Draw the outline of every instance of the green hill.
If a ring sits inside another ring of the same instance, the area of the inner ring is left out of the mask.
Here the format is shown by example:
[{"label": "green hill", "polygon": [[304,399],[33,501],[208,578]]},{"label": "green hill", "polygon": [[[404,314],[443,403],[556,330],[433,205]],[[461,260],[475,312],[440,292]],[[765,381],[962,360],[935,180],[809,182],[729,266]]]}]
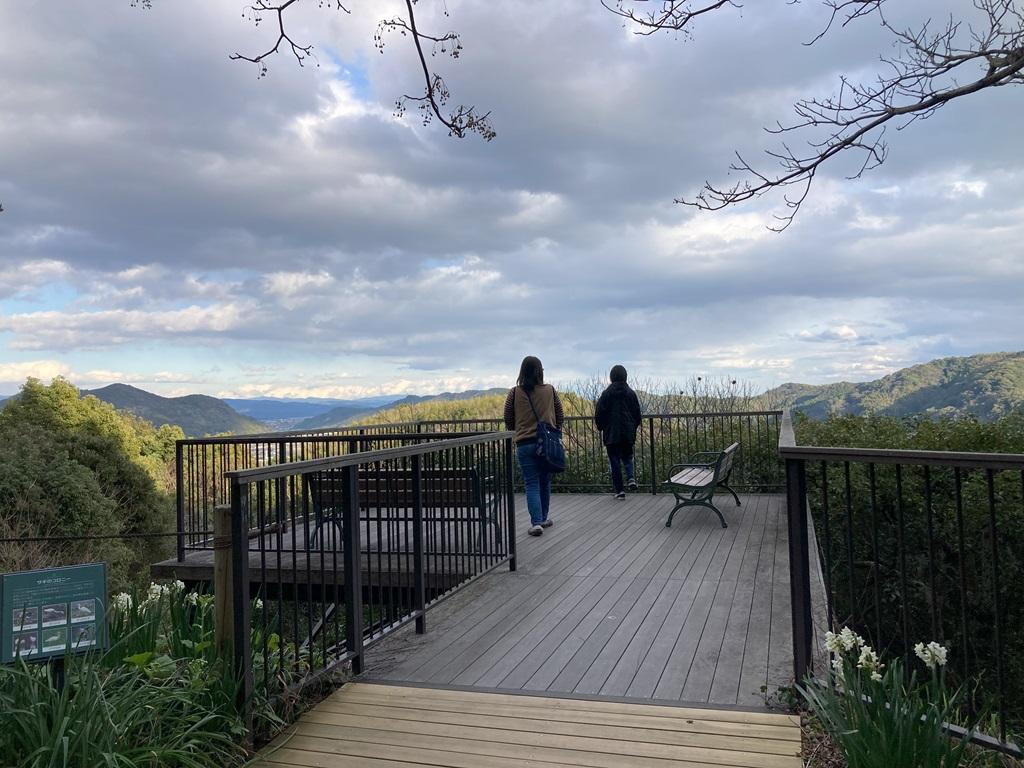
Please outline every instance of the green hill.
[{"label": "green hill", "polygon": [[181,397],[165,398],[125,384],[114,384],[95,390],[83,390],[82,395],[92,395],[120,410],[127,411],[157,426],[167,424],[180,426],[186,436],[194,437],[223,433],[241,434],[267,431],[266,425],[239,413],[219,399],[203,395],[189,395]]},{"label": "green hill", "polygon": [[944,358],[903,369],[875,381],[856,383],[843,382],[817,386],[787,383],[766,393],[765,400],[800,411],[811,418],[824,418],[831,415],[852,414],[876,414],[900,417],[914,415],[939,416],[974,416],[982,420],[991,420],[1012,412],[1024,411],[1024,351]]}]

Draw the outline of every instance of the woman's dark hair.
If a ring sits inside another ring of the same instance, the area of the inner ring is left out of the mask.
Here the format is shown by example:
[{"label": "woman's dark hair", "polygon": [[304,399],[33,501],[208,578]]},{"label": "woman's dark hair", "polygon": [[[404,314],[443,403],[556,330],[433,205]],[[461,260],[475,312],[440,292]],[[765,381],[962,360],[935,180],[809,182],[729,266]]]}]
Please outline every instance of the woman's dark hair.
[{"label": "woman's dark hair", "polygon": [[617,382],[625,383],[627,380],[627,372],[623,365],[614,365],[610,372],[610,381],[614,383]]},{"label": "woman's dark hair", "polygon": [[544,383],[543,378],[543,367],[541,362],[536,356],[526,356],[522,361],[518,378],[517,384],[527,391],[531,391],[536,385]]}]

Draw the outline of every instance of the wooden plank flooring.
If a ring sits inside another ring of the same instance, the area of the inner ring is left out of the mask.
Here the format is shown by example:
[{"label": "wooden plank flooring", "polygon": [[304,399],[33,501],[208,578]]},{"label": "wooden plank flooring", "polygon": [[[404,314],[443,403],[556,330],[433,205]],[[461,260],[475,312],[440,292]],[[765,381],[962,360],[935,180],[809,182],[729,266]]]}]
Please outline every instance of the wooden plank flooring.
[{"label": "wooden plank flooring", "polygon": [[442,766],[446,768],[554,768],[574,766],[593,768],[800,768],[800,720],[791,715],[564,698],[359,683],[348,684],[301,717],[299,721],[265,750],[254,764],[263,768],[410,768],[414,766]]},{"label": "wooden plank flooring", "polygon": [[792,682],[792,647],[785,497],[767,494],[741,496],[742,507],[724,495],[719,501],[729,527],[723,530],[712,512],[698,508],[682,510],[669,530],[663,524],[673,503],[670,496],[637,493],[620,502],[607,495],[555,495],[552,499],[553,526],[538,538],[526,537],[527,517],[523,497],[516,499],[519,519],[518,569],[514,574],[499,568],[429,612],[425,636],[405,628],[368,649],[365,678],[433,685],[763,707],[766,695]]}]

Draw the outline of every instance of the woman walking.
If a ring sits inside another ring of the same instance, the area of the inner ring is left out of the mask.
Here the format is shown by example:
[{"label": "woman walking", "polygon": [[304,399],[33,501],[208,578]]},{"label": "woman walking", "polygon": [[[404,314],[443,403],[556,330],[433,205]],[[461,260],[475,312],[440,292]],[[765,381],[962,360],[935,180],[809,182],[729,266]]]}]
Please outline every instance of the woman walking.
[{"label": "woman walking", "polygon": [[615,498],[621,500],[626,498],[620,464],[624,466],[627,484],[630,490],[636,490],[634,462],[634,448],[637,430],[641,421],[641,408],[637,395],[627,384],[627,370],[621,365],[615,365],[610,372],[610,384],[599,397],[595,410],[594,422],[601,433],[608,456]]},{"label": "woman walking", "polygon": [[553,386],[543,382],[543,368],[540,360],[532,355],[523,358],[516,386],[509,391],[504,406],[504,422],[507,430],[514,430],[518,459],[524,482],[528,508],[531,520],[530,535],[537,536],[553,524],[549,516],[551,477],[547,464],[536,455],[537,429],[538,419],[561,429],[564,417],[561,401]]}]

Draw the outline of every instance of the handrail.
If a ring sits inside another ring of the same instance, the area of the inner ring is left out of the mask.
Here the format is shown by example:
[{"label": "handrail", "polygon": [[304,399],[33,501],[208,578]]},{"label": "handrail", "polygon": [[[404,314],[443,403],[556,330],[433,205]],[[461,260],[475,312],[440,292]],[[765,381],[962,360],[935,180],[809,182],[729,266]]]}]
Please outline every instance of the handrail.
[{"label": "handrail", "polygon": [[[363,434],[346,432],[314,433],[300,431],[226,436],[203,438],[189,438],[176,441],[180,445],[242,445],[255,442],[271,443],[290,440],[298,438],[308,442],[352,441],[371,442],[390,439],[415,439],[446,438],[450,436],[451,432],[404,432]],[[484,434],[480,431],[461,434]]]},{"label": "handrail", "polygon": [[1024,454],[938,451],[913,449],[890,449],[797,445],[792,422],[791,412],[787,409],[783,415],[779,435],[779,454],[782,459],[860,462],[882,464],[908,464],[957,467],[965,469],[1011,469],[1024,470]]},{"label": "handrail", "polygon": [[515,434],[509,431],[480,433],[468,436],[434,441],[417,445],[375,450],[339,456],[292,462],[250,469],[229,471],[223,475],[226,479],[243,484],[286,477],[297,474],[343,468],[381,461],[385,461],[429,454],[449,449],[474,445],[500,439],[510,438]]}]

